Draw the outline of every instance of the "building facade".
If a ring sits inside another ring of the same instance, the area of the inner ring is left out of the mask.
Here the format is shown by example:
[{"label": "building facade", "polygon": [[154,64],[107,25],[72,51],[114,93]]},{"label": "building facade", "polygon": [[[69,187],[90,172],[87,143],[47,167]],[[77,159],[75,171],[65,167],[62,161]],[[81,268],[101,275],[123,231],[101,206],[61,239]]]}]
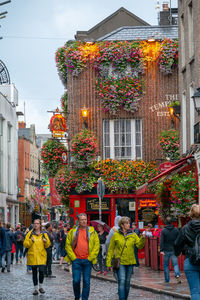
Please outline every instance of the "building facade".
[{"label": "building facade", "polygon": [[181,103],[181,128],[180,132],[181,140],[181,149],[182,153],[186,153],[191,147],[191,145],[200,143],[200,126],[199,124],[200,118],[198,114],[195,109],[193,99],[192,97],[196,91],[196,89],[200,87],[200,53],[199,49],[200,45],[200,37],[199,33],[200,27],[200,2],[197,0],[179,0],[178,6],[179,20],[179,58],[179,92]]},{"label": "building facade", "polygon": [[7,84],[3,85],[0,85],[0,218],[4,223],[10,222],[12,226],[16,226],[19,221],[19,206],[17,197],[18,191],[18,147],[17,149],[18,141],[18,136],[17,131],[18,127],[17,123],[18,119],[16,111],[16,107],[18,104],[18,94],[17,90],[13,84],[8,85]]}]

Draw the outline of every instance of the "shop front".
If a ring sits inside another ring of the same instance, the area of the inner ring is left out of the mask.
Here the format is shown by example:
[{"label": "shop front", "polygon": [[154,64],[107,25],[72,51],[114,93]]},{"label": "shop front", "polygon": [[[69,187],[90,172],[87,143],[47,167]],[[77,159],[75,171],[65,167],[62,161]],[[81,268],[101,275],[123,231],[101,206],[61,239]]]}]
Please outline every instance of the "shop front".
[{"label": "shop front", "polygon": [[[158,211],[156,202],[154,194],[144,194],[140,195],[132,194],[106,194],[102,202],[102,221],[109,225],[110,227],[114,226],[114,220],[117,215],[128,216],[131,220],[131,222],[136,222],[139,228],[144,228],[148,223],[152,223],[154,225],[158,224]],[[77,218],[78,214],[83,212],[87,214],[88,218],[88,224],[90,224],[90,221],[99,219],[99,197],[95,194],[85,194],[79,195],[69,195],[70,203],[70,208],[69,210],[71,227],[72,226],[77,223]]]}]

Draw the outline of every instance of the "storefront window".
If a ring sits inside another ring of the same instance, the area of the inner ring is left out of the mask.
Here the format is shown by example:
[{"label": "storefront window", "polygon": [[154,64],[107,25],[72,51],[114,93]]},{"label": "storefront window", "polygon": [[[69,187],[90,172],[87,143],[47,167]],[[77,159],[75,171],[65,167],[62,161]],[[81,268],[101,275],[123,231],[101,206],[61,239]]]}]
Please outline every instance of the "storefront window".
[{"label": "storefront window", "polygon": [[125,198],[117,198],[115,203],[116,211],[116,215],[125,216],[129,217],[130,218],[132,222],[136,221],[135,214],[135,199]]},{"label": "storefront window", "polygon": [[143,222],[143,225],[146,226],[150,223],[154,226],[153,227],[157,224],[158,224],[158,211],[157,204],[155,199],[142,199],[138,200],[138,222]]}]

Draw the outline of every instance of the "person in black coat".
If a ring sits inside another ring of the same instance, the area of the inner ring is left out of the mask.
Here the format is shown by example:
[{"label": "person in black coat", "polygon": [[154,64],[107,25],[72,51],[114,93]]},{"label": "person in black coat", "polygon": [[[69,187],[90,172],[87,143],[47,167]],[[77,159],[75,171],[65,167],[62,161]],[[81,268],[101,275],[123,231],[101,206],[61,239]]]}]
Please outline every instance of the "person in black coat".
[{"label": "person in black coat", "polygon": [[51,277],[55,278],[56,277],[52,275],[52,267],[51,269],[52,261],[52,250],[53,246],[54,236],[52,232],[52,225],[51,223],[47,223],[45,227],[46,227],[46,231],[45,231],[47,234],[51,243],[50,247],[48,248],[46,248],[47,256],[47,260],[45,268],[45,276],[47,277]]},{"label": "person in black coat", "polygon": [[[135,267],[139,267],[138,251],[138,248],[135,246],[137,245],[134,245],[134,251],[135,255],[136,263]],[[134,221],[132,224],[133,233],[134,231],[138,236],[139,238],[140,234],[140,230],[136,227],[136,223]]]},{"label": "person in black coat", "polygon": [[181,283],[180,276],[180,272],[178,264],[178,260],[174,250],[174,244],[179,232],[177,228],[175,228],[172,224],[172,219],[169,215],[166,219],[166,224],[165,228],[161,231],[160,250],[160,254],[163,255],[164,273],[165,281],[167,284],[170,280],[169,271],[169,259],[171,259],[174,270],[175,276],[177,280],[177,283]]},{"label": "person in black coat", "polygon": [[[5,268],[5,264],[7,267],[7,272],[10,272],[11,259],[12,243],[16,242],[15,241],[13,232],[10,230],[11,224],[7,222],[5,230],[6,244],[6,248],[4,253],[2,257],[2,272],[4,272]],[[6,262],[7,260],[7,264]]]},{"label": "person in black coat", "polygon": [[189,255],[189,250],[193,247],[196,237],[200,232],[200,205],[194,204],[193,204],[189,214],[192,220],[187,223],[181,230],[175,242],[174,249],[175,247],[175,255],[180,255],[181,251],[185,256],[184,266],[184,270],[190,289],[191,296],[191,300],[195,300],[200,299],[200,265],[194,265],[190,262]]}]

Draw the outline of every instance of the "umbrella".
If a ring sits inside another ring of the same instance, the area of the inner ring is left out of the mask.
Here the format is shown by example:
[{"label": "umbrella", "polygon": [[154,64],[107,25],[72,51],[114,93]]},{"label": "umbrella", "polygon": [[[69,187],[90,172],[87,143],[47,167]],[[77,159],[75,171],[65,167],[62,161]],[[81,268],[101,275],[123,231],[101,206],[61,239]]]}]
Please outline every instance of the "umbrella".
[{"label": "umbrella", "polygon": [[111,228],[104,222],[103,222],[99,220],[93,220],[90,222],[91,224],[95,229],[97,232],[97,226],[98,224],[103,226],[104,230],[107,232],[109,232]]}]

